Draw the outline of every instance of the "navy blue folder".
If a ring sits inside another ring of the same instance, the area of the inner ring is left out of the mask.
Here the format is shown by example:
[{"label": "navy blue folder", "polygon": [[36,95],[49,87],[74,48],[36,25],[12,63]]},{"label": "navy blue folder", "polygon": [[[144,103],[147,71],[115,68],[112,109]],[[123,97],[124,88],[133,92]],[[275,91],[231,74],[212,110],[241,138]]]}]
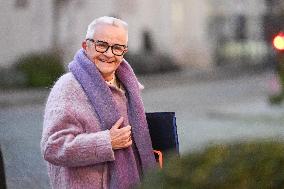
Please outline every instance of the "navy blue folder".
[{"label": "navy blue folder", "polygon": [[153,148],[154,150],[158,150],[164,153],[165,154],[167,154],[167,152],[171,152],[175,154],[179,155],[179,146],[177,130],[175,112],[155,112],[153,113],[146,113],[146,117],[152,142]]}]

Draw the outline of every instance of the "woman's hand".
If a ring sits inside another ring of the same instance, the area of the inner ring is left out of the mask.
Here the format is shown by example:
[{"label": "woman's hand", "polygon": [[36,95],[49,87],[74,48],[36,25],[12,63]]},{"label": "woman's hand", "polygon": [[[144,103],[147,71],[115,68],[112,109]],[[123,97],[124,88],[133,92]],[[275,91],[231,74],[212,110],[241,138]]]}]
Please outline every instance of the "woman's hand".
[{"label": "woman's hand", "polygon": [[121,128],[120,128],[123,122],[123,117],[121,117],[112,127],[110,130],[110,135],[112,147],[114,150],[119,149],[121,149],[126,148],[132,145],[131,132],[131,126],[129,125],[125,127]]}]

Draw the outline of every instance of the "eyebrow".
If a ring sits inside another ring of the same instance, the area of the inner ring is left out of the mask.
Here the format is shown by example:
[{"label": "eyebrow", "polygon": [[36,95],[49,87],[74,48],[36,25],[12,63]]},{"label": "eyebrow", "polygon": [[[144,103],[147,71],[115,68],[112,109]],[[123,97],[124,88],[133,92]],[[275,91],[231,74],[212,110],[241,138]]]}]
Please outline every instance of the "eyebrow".
[{"label": "eyebrow", "polygon": [[106,43],[110,46],[112,46],[117,45],[122,46],[126,48],[129,47],[127,45],[115,44],[111,45],[107,42],[102,40],[96,40],[96,41],[92,39],[89,39],[90,41],[95,42],[101,42]]}]

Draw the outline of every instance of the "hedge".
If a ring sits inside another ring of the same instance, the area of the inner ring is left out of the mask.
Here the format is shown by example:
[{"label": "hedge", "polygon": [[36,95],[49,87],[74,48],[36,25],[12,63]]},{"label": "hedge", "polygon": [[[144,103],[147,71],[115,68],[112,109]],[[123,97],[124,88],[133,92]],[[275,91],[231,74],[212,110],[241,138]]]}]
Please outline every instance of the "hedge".
[{"label": "hedge", "polygon": [[16,70],[24,74],[25,78],[25,83],[26,87],[50,87],[57,79],[60,76],[65,72],[63,64],[59,55],[55,53],[51,52],[47,52],[45,53],[31,54],[19,59],[16,63]]},{"label": "hedge", "polygon": [[279,142],[267,141],[265,142],[256,142],[233,144],[213,146],[207,148],[201,152],[191,153],[184,156],[179,159],[173,159],[169,161],[168,165],[163,168],[163,170],[149,174],[145,179],[140,188],[143,189],[157,189],[161,188],[166,189],[174,188],[183,189],[284,189],[284,142]]}]

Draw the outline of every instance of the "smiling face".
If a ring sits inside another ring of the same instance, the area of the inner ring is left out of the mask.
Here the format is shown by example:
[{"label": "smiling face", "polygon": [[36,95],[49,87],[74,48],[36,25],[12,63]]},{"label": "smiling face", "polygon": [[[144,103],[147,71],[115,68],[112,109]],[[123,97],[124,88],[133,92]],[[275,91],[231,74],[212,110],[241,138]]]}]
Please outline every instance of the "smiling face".
[{"label": "smiling face", "polygon": [[[112,79],[116,70],[119,66],[123,59],[123,55],[121,56],[113,55],[112,50],[110,46],[107,51],[103,53],[99,52],[97,52],[95,48],[95,44],[92,42],[87,40],[82,43],[82,46],[85,50],[85,52],[90,60],[95,64],[102,75],[104,79],[108,81]],[[124,45],[125,45],[126,47],[128,38],[127,37],[127,31],[122,27],[115,26],[107,24],[100,24],[96,26],[96,28],[93,40],[96,41],[101,41],[106,42],[111,46],[115,44]]]}]

